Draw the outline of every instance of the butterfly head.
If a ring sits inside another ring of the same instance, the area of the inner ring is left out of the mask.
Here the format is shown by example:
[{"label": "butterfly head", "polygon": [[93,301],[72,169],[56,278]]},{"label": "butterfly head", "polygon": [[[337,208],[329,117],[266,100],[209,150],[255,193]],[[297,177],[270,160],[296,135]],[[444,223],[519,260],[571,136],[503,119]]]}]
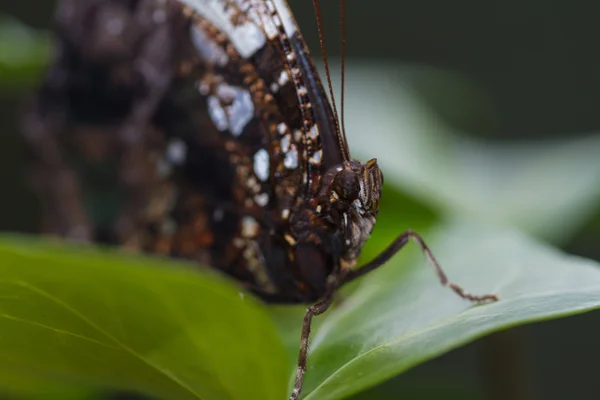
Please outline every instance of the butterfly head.
[{"label": "butterfly head", "polygon": [[383,176],[376,159],[372,159],[365,164],[354,160],[349,161],[338,167],[335,175],[329,188],[329,197],[331,202],[336,204],[338,209],[354,209],[358,214],[363,215],[370,213],[377,213],[382,190]]},{"label": "butterfly head", "polygon": [[375,158],[364,164],[355,160],[347,161],[333,168],[332,172],[331,184],[327,186],[327,196],[330,207],[328,215],[337,221],[335,225],[339,227],[339,236],[342,240],[342,254],[343,264],[350,266],[354,264],[364,244],[369,237],[375,223],[382,191],[383,176]]}]

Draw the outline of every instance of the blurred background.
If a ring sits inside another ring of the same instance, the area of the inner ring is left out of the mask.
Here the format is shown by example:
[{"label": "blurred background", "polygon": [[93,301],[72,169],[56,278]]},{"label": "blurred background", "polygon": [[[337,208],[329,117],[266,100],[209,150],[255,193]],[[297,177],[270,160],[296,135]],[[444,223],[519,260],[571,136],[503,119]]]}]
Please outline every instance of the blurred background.
[{"label": "blurred background", "polygon": [[[449,213],[467,213],[512,226],[573,254],[600,260],[600,56],[598,52],[600,3],[594,1],[556,2],[535,0],[484,2],[474,0],[407,2],[347,0],[347,129],[357,158],[378,157],[394,190],[391,195],[403,203],[402,226],[425,229]],[[600,333],[600,319],[596,312],[560,320],[540,323],[496,334],[440,357],[355,398],[360,399],[394,398],[453,399],[531,399],[598,398],[600,391],[597,339]],[[37,232],[40,213],[23,177],[23,145],[19,135],[18,114],[22,99],[34,88],[49,54],[48,34],[54,3],[24,0],[0,7],[0,118],[3,140],[0,149],[0,185],[3,189],[0,211],[0,231]],[[322,7],[326,45],[335,71],[339,54],[339,9],[336,1],[323,1]],[[316,60],[320,58],[314,11],[309,0],[289,1]],[[389,139],[400,143],[390,153]],[[382,133],[374,141],[372,132]]]}]

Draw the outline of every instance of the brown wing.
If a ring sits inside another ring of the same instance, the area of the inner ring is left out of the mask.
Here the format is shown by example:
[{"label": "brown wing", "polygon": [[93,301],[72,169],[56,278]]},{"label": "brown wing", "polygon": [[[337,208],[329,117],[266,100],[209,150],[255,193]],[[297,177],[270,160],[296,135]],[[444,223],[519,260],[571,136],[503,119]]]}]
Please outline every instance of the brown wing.
[{"label": "brown wing", "polygon": [[[29,138],[37,158],[38,192],[45,201],[53,222],[48,230],[61,235],[121,245],[133,249],[191,259],[229,273],[268,299],[279,301],[308,301],[318,297],[327,271],[319,271],[315,277],[306,278],[291,250],[295,244],[289,228],[288,218],[317,192],[325,170],[343,159],[337,145],[331,109],[299,31],[283,0],[195,0],[159,2],[148,0],[135,0],[128,9],[117,0],[84,3],[63,0],[63,5],[81,12],[59,14],[64,28],[59,35],[63,51],[49,71],[30,116]],[[83,23],[101,17],[107,9],[116,9],[128,18],[124,25],[132,36],[106,43],[107,32],[91,35],[96,26],[114,26]],[[106,44],[113,46],[122,57],[111,57]],[[97,46],[81,42],[83,37],[97,39]],[[316,282],[314,287],[306,287],[306,281]]]},{"label": "brown wing", "polygon": [[[192,22],[190,33],[202,64],[197,73],[186,76],[182,88],[195,87],[198,91],[190,116],[194,115],[194,110],[206,110],[207,119],[200,130],[195,123],[188,124],[190,131],[174,133],[173,129],[163,128],[172,136],[181,140],[188,151],[185,162],[175,170],[174,177],[178,190],[185,192],[175,205],[177,233],[173,246],[187,248],[191,253],[178,255],[194,258],[194,253],[206,248],[205,243],[193,245],[194,238],[207,236],[199,232],[211,232],[210,253],[205,261],[250,284],[260,294],[274,298],[284,297],[292,301],[308,294],[302,293],[299,282],[305,282],[290,250],[295,241],[289,234],[288,219],[295,209],[318,191],[321,178],[328,166],[321,140],[324,134],[318,130],[335,129],[332,113],[301,36],[286,5],[281,2],[255,1],[249,9],[244,7],[242,2],[201,2],[189,10]],[[327,162],[342,162],[339,150],[327,156]],[[194,197],[203,207],[187,206],[186,197]],[[189,214],[195,212],[204,223],[194,223]],[[171,97],[178,100],[182,97],[178,92]],[[192,104],[186,96],[187,108]],[[335,137],[335,130],[326,136]],[[177,120],[169,116],[165,121]]]}]

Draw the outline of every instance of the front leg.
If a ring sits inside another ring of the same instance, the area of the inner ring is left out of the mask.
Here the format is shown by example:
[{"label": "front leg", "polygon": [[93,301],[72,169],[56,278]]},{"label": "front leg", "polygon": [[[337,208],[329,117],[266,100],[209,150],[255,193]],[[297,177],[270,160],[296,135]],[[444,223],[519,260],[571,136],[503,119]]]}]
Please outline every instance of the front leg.
[{"label": "front leg", "polygon": [[439,278],[442,285],[448,287],[461,297],[467,300],[477,302],[490,302],[497,301],[498,297],[494,294],[474,295],[465,290],[457,284],[449,281],[445,273],[427,245],[419,234],[411,230],[408,230],[403,233],[374,259],[362,267],[348,271],[344,277],[343,284],[356,279],[376,269],[384,264],[407,244],[410,239],[413,239],[419,246],[429,262],[434,268]]}]

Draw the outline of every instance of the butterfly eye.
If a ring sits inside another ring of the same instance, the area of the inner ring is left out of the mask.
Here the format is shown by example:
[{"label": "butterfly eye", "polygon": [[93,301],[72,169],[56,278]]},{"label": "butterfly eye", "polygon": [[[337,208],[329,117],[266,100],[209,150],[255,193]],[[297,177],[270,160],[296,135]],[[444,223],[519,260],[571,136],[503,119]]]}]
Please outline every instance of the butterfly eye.
[{"label": "butterfly eye", "polygon": [[358,198],[360,189],[359,176],[354,172],[350,170],[344,169],[337,174],[333,180],[331,188],[333,193],[342,201],[348,203],[352,202]]}]

